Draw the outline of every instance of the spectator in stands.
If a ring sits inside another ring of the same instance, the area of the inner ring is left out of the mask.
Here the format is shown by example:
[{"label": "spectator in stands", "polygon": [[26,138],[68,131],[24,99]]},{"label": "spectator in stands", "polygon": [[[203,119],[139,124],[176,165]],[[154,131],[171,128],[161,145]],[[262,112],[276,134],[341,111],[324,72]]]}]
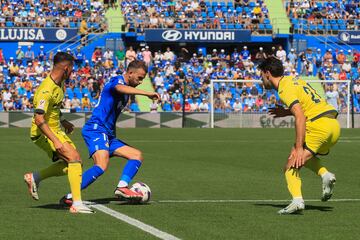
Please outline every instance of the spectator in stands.
[{"label": "spectator in stands", "polygon": [[87,44],[88,38],[88,28],[87,23],[85,18],[84,17],[81,21],[79,29],[79,33],[81,38],[81,42],[82,46],[85,46]]},{"label": "spectator in stands", "polygon": [[17,62],[19,65],[22,64],[23,59],[25,58],[25,54],[22,50],[21,46],[18,46],[18,48],[16,52],[16,58]]},{"label": "spectator in stands", "polygon": [[241,112],[242,110],[242,105],[239,98],[236,98],[234,103],[233,104],[232,108],[234,109],[234,112]]},{"label": "spectator in stands", "polygon": [[100,61],[101,63],[102,53],[101,48],[95,48],[94,53],[93,51],[92,58],[91,58],[93,65],[94,63],[95,65],[96,61],[97,63],[100,57]]},{"label": "spectator in stands", "polygon": [[143,60],[146,64],[148,66],[150,66],[152,59],[152,54],[150,50],[149,51],[149,46],[146,46],[145,49],[146,50],[142,52]]},{"label": "spectator in stands", "polygon": [[267,54],[263,51],[263,47],[260,47],[258,52],[257,52],[255,57],[256,63],[257,63],[261,62],[267,58]]},{"label": "spectator in stands", "polygon": [[86,110],[90,110],[91,108],[90,99],[88,98],[88,94],[84,94],[82,99],[81,102],[81,107],[83,111]]},{"label": "spectator in stands", "polygon": [[30,45],[29,44],[27,51],[25,53],[25,60],[27,64],[28,64],[28,63],[33,61],[35,57],[34,51],[32,50]]},{"label": "spectator in stands", "polygon": [[199,108],[198,106],[200,112],[208,112],[209,110],[209,106],[207,102],[206,98],[203,98],[201,103],[199,104]]},{"label": "spectator in stands", "polygon": [[165,53],[164,54],[164,60],[166,60],[172,62],[174,61],[175,57],[174,53],[171,51],[170,47],[167,47],[167,49]]},{"label": "spectator in stands", "polygon": [[63,101],[63,105],[62,105],[64,109],[69,110],[71,109],[71,100],[70,100],[68,95],[66,95],[64,100]]},{"label": "spectator in stands", "polygon": [[125,67],[131,62],[135,60],[136,58],[136,53],[131,45],[126,52],[125,56],[126,62],[125,64],[127,65]]},{"label": "spectator in stands", "polygon": [[149,107],[150,107],[150,112],[153,113],[157,113],[158,105],[157,100],[152,100],[152,102]]},{"label": "spectator in stands", "polygon": [[342,110],[339,107],[341,103],[340,101],[339,94],[336,90],[335,92],[334,86],[332,83],[330,86],[326,85],[326,94],[325,92],[326,97],[326,101],[330,104],[337,110]]},{"label": "spectator in stands", "polygon": [[116,49],[115,56],[117,61],[117,65],[119,68],[122,64],[123,67],[125,63],[125,54],[124,50],[122,46],[121,45],[117,51]]},{"label": "spectator in stands", "polygon": [[177,99],[173,104],[173,110],[174,112],[178,112],[182,111],[182,105],[180,99]]},{"label": "spectator in stands", "polygon": [[71,101],[71,108],[76,111],[76,110],[80,110],[81,108],[81,103],[79,99],[78,99],[76,95],[74,95],[72,100]]},{"label": "spectator in stands", "polygon": [[276,57],[282,61],[284,63],[286,60],[286,54],[285,50],[281,47],[283,46],[279,46],[277,51],[276,53]]}]

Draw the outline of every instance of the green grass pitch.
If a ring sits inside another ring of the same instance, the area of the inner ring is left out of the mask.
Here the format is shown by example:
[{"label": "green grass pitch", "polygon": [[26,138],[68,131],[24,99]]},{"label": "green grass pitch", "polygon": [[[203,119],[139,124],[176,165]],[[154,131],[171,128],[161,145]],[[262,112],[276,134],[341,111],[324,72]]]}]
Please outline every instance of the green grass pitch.
[{"label": "green grass pitch", "polygon": [[[143,151],[145,161],[135,180],[145,182],[151,187],[153,196],[151,204],[145,205],[121,205],[113,202],[107,203],[113,196],[113,191],[125,162],[123,159],[112,158],[108,171],[95,183],[83,192],[83,199],[102,201],[105,206],[139,220],[182,239],[353,239],[359,239],[358,231],[360,226],[359,201],[337,202],[306,202],[306,209],[303,214],[288,216],[278,216],[276,212],[288,202],[217,202],[183,203],[161,202],[163,200],[277,200],[290,199],[282,172],[282,168],[293,142],[294,129],[118,129],[118,137]],[[58,206],[58,201],[68,190],[67,177],[52,178],[40,183],[40,201],[33,201],[27,193],[22,177],[24,173],[47,166],[50,162],[42,151],[30,142],[28,129],[0,129],[0,182],[1,186],[0,209],[0,239],[157,239],[151,235],[99,211],[92,215],[72,215],[66,210]],[[333,199],[360,199],[360,166],[358,153],[360,140],[360,129],[350,130],[343,129],[340,142],[332,149],[331,154],[324,158],[326,166],[338,177]],[[305,199],[321,199],[321,180],[308,170],[304,169],[300,172],[303,180],[303,194]],[[87,158],[87,151],[79,129],[72,136],[84,160],[84,170],[92,165],[92,160]]]}]

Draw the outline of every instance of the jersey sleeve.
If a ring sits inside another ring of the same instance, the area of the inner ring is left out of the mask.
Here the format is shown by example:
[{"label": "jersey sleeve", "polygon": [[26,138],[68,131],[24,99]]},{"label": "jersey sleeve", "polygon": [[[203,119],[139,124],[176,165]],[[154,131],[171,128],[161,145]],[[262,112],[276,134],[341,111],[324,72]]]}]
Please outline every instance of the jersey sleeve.
[{"label": "jersey sleeve", "polygon": [[284,88],[279,92],[279,96],[282,102],[290,109],[292,108],[292,106],[299,102],[297,94],[297,90],[296,87],[293,83],[289,83],[284,86]]},{"label": "jersey sleeve", "polygon": [[52,100],[51,94],[50,91],[44,90],[40,90],[40,91],[37,96],[35,100],[34,98],[35,111],[34,112],[38,114],[43,114],[47,113],[49,105]]}]

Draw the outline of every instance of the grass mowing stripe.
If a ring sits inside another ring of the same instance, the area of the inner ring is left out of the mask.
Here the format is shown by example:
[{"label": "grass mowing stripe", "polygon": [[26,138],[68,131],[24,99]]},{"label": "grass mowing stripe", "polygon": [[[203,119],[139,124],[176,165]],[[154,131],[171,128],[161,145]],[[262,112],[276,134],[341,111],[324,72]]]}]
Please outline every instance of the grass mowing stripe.
[{"label": "grass mowing stripe", "polygon": [[111,209],[103,205],[94,203],[95,202],[87,202],[85,203],[90,203],[91,207],[96,209],[102,212],[120,220],[138,228],[154,236],[164,240],[180,240],[180,239],[172,235],[155,228],[140,221],[136,219],[130,217],[126,215]]}]

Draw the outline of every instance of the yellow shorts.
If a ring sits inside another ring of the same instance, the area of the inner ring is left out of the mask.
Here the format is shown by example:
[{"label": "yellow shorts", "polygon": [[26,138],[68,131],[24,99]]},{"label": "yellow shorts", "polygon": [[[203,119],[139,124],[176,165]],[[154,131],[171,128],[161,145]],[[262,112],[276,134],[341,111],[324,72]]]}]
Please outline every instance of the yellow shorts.
[{"label": "yellow shorts", "polygon": [[[36,145],[44,151],[45,151],[49,158],[55,161],[59,160],[59,158],[56,153],[56,150],[52,141],[45,136],[46,135],[41,134],[41,135],[35,137],[31,137],[31,138]],[[68,143],[74,147],[76,149],[75,145],[74,144],[71,139],[67,136],[65,132],[61,130],[52,130],[58,139],[63,143],[67,142]]]},{"label": "yellow shorts", "polygon": [[322,117],[312,122],[306,122],[305,148],[310,151],[314,155],[318,154],[321,155],[327,155],[331,147],[336,144],[340,136],[340,124],[336,119],[327,117]]}]

